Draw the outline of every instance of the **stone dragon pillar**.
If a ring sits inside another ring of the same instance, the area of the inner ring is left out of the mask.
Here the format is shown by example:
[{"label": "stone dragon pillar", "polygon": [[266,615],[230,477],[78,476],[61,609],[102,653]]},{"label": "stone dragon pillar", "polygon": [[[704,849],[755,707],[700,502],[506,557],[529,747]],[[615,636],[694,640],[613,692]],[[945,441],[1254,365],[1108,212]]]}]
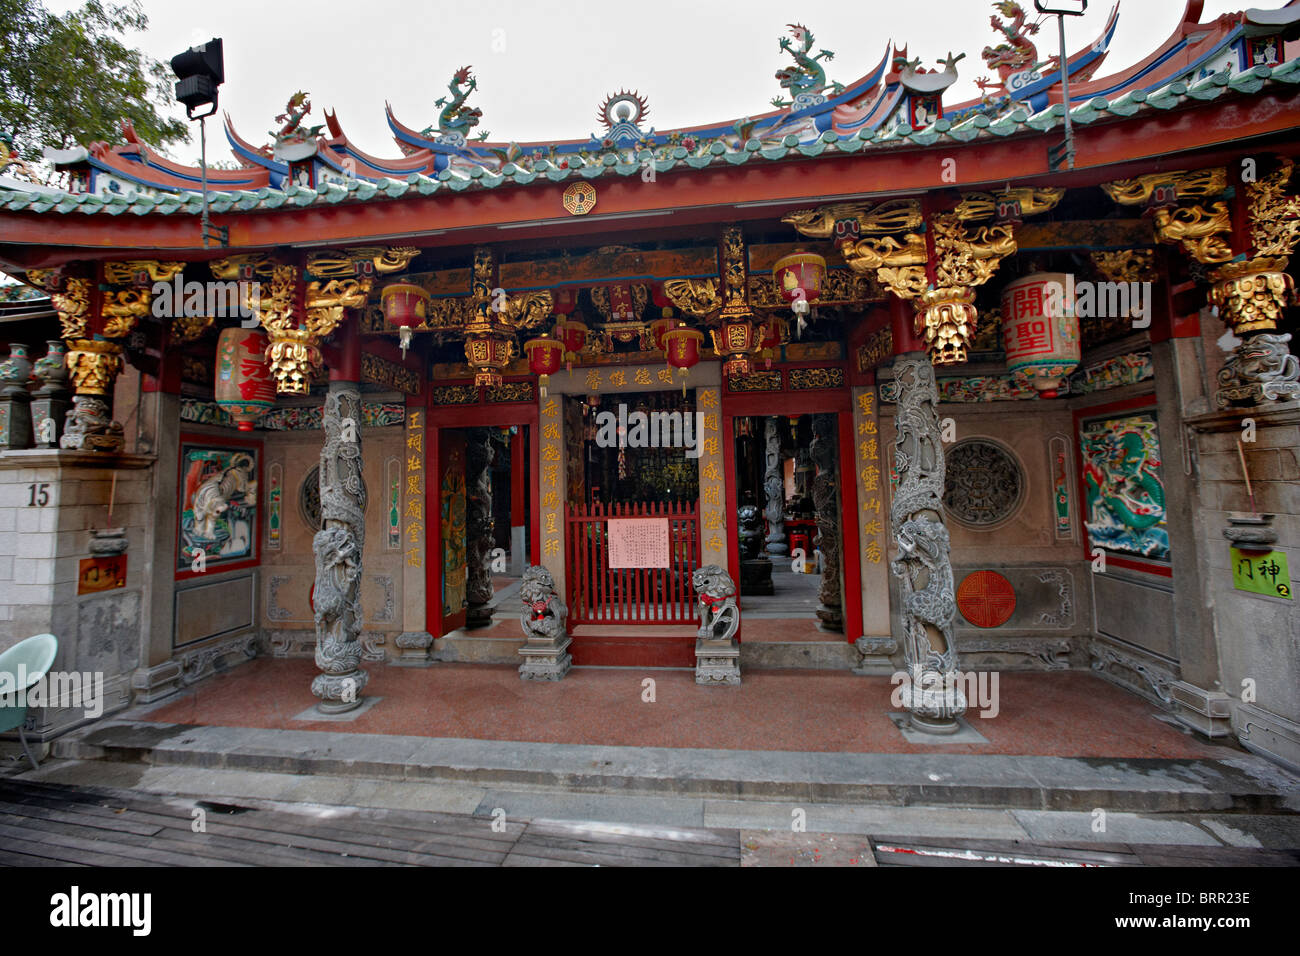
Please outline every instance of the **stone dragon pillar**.
[{"label": "stone dragon pillar", "polygon": [[932,733],[953,733],[960,729],[956,719],[966,710],[966,701],[960,686],[953,626],[956,613],[955,589],[950,559],[950,539],[944,520],[942,498],[945,480],[945,459],[937,410],[938,396],[934,370],[925,352],[910,352],[896,357],[894,368],[899,388],[894,459],[899,482],[891,507],[891,530],[898,547],[898,558],[891,562],[891,571],[900,581],[904,655],[909,677],[902,687],[902,703],[910,712],[913,726]]},{"label": "stone dragon pillar", "polygon": [[319,700],[318,710],[327,714],[343,713],[358,707],[370,674],[360,668],[362,611],[360,602],[366,493],[362,480],[361,428],[362,412],[358,381],[331,381],[323,410],[325,439],[320,462],[320,492],[322,527],[313,540],[316,569],[314,599],[317,637],[315,661],[321,672],[312,682],[312,692]]},{"label": "stone dragon pillar", "polygon": [[821,603],[816,612],[823,630],[843,632],[842,600],[839,569],[839,512],[836,473],[836,437],[835,416],[818,413],[812,418],[813,432],[810,453],[817,471],[813,483],[812,495],[815,509],[815,518],[819,531],[817,544],[822,556],[822,579],[818,597]]},{"label": "stone dragon pillar", "polygon": [[765,422],[765,471],[763,487],[766,501],[764,513],[768,526],[765,550],[769,555],[782,556],[788,551],[783,528],[784,504],[784,487],[779,420],[775,417],[768,417]]},{"label": "stone dragon pillar", "polygon": [[466,628],[484,627],[491,623],[493,612],[491,603],[493,595],[491,573],[487,567],[487,559],[492,548],[494,527],[491,468],[494,458],[494,439],[489,429],[479,428],[470,431],[467,437],[466,455],[467,527],[467,607]]}]

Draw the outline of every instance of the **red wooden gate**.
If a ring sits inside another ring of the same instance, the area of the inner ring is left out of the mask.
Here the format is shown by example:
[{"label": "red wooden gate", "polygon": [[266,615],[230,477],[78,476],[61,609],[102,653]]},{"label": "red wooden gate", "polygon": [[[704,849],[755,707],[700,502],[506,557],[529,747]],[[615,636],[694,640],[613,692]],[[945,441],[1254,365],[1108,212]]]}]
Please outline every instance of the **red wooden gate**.
[{"label": "red wooden gate", "polygon": [[[698,503],[639,502],[606,506],[598,502],[585,506],[567,506],[568,545],[565,559],[570,623],[574,624],[688,624],[697,620],[696,604],[690,575],[699,565]],[[669,568],[646,569],[609,569],[608,564],[608,523],[609,518],[666,518],[669,522]]]}]

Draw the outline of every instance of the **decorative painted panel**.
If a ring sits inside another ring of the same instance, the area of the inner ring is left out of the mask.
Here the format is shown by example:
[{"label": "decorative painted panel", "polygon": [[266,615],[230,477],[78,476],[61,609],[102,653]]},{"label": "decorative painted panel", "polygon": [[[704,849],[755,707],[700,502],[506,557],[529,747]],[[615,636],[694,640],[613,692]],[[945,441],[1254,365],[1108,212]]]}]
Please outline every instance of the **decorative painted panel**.
[{"label": "decorative painted panel", "polygon": [[387,492],[386,527],[386,550],[399,550],[401,546],[401,480],[400,462],[395,458],[389,458],[385,464]]},{"label": "decorative painted panel", "polygon": [[250,446],[229,447],[187,443],[182,444],[180,486],[180,520],[176,570],[187,571],[201,552],[204,568],[256,558],[258,449]]},{"label": "decorative painted panel", "polygon": [[1169,541],[1166,526],[1165,492],[1161,474],[1160,449],[1155,414],[1148,412],[1082,422],[1080,439],[1081,463],[1086,496],[1084,524],[1091,544],[1108,550],[1161,560],[1169,560]]},{"label": "decorative painted panel", "polygon": [[1049,463],[1051,470],[1053,494],[1053,510],[1055,522],[1055,535],[1058,540],[1070,540],[1073,536],[1073,529],[1070,504],[1068,443],[1064,436],[1056,435],[1049,440]]},{"label": "decorative painted panel", "polygon": [[267,547],[272,550],[278,550],[282,547],[283,531],[282,520],[283,468],[281,464],[277,462],[270,465],[268,472],[267,508],[268,512]]}]

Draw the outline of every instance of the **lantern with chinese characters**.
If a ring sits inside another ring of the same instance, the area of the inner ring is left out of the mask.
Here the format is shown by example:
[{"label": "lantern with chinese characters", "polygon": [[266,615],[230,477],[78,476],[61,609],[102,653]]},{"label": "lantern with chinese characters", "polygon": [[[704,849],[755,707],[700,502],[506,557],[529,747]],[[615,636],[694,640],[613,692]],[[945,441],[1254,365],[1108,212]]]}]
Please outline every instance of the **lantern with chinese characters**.
[{"label": "lantern with chinese characters", "polygon": [[502,384],[502,370],[514,358],[515,343],[512,325],[504,318],[504,314],[493,311],[486,302],[478,306],[477,314],[465,324],[466,339],[465,352],[468,364],[475,372],[475,385],[494,387]]},{"label": "lantern with chinese characters", "polygon": [[677,369],[682,382],[683,397],[686,391],[686,378],[690,369],[700,361],[700,347],[704,337],[702,333],[679,322],[678,327],[668,330],[663,337],[668,364]]},{"label": "lantern with chinese characters", "polygon": [[1075,312],[1073,276],[1061,273],[1036,273],[1017,280],[1006,286],[1002,294],[1003,340],[1008,368],[1019,383],[1032,386],[1044,398],[1055,398],[1064,381],[1079,364],[1081,355],[1079,322]]},{"label": "lantern with chinese characters", "polygon": [[560,367],[564,350],[563,342],[545,335],[527,340],[524,345],[524,351],[528,355],[530,371],[539,376],[540,396],[546,397],[549,376],[556,373]]},{"label": "lantern with chinese characters", "polygon": [[720,328],[712,333],[714,348],[718,355],[724,357],[723,372],[729,377],[748,374],[750,370],[750,355],[758,349],[758,337],[752,314],[747,311],[739,311],[728,314],[725,310],[720,319]]},{"label": "lantern with chinese characters", "polygon": [[582,321],[575,319],[567,319],[556,322],[555,332],[564,346],[564,359],[567,369],[571,372],[573,363],[577,360],[578,354],[585,345],[588,332],[588,327]]},{"label": "lantern with chinese characters", "polygon": [[769,314],[759,328],[759,351],[764,359],[766,368],[770,369],[775,352],[782,344],[784,340],[785,328],[785,321],[774,314]]},{"label": "lantern with chinese characters", "polygon": [[814,253],[797,251],[780,259],[773,265],[772,272],[778,291],[787,302],[791,303],[792,310],[798,318],[801,329],[813,303],[820,297],[826,272],[826,263],[824,258]]},{"label": "lantern with chinese characters", "polygon": [[214,389],[216,402],[237,425],[239,431],[252,431],[255,423],[275,404],[276,387],[266,356],[270,338],[262,330],[231,327],[223,330],[218,338]]},{"label": "lantern with chinese characters", "polygon": [[404,356],[410,344],[413,328],[424,324],[426,317],[426,308],[430,298],[429,293],[420,286],[403,282],[397,282],[384,287],[381,296],[381,303],[386,320],[390,325],[397,326],[399,331],[399,344]]}]

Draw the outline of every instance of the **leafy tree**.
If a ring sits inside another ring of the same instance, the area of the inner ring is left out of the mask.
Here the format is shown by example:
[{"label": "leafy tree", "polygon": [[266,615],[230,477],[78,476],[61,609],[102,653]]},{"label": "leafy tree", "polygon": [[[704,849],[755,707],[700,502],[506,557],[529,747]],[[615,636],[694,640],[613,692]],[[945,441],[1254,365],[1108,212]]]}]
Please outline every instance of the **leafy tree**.
[{"label": "leafy tree", "polygon": [[84,6],[60,16],[50,13],[39,0],[0,0],[0,131],[12,135],[15,151],[26,160],[40,159],[43,146],[65,147],[97,141],[122,142],[121,121],[130,120],[140,141],[158,148],[188,137],[186,122],[163,112],[172,102],[172,77],[168,66],[123,42],[127,31],[143,31],[149,22],[138,0],[117,4],[88,0]]}]

